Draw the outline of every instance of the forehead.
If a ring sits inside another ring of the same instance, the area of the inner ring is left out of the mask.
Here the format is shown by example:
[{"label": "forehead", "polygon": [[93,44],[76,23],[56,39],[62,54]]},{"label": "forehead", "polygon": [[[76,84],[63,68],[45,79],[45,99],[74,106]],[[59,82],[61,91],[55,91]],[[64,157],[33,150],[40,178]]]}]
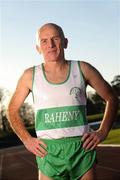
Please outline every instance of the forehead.
[{"label": "forehead", "polygon": [[58,29],[51,25],[47,25],[43,27],[39,30],[39,37],[40,39],[43,38],[51,37],[56,36],[60,36],[60,33]]}]

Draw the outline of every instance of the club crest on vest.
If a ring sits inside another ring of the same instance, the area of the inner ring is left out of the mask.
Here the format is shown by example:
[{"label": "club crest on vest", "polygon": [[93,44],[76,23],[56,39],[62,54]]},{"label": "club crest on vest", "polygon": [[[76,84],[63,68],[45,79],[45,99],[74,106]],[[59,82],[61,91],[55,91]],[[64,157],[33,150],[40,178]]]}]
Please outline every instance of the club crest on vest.
[{"label": "club crest on vest", "polygon": [[71,87],[70,94],[71,96],[72,94],[73,98],[77,99],[77,101],[81,102],[83,100],[79,97],[82,95],[83,95],[83,91],[78,87],[73,87],[72,89]]}]

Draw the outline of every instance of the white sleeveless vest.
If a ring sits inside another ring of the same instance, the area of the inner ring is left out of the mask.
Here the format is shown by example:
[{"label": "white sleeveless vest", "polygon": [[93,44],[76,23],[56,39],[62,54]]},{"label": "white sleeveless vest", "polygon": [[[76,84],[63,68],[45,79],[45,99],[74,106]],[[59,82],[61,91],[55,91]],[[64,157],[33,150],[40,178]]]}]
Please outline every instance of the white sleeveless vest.
[{"label": "white sleeveless vest", "polygon": [[46,77],[44,71],[43,64],[34,67],[33,76],[33,94],[35,109],[35,125],[36,133],[39,138],[50,139],[56,139],[60,138],[78,136],[82,136],[84,133],[89,131],[89,128],[88,123],[86,117],[86,89],[84,79],[81,71],[80,66],[78,61],[68,61],[69,65],[69,73],[65,81],[57,84],[49,82]]}]

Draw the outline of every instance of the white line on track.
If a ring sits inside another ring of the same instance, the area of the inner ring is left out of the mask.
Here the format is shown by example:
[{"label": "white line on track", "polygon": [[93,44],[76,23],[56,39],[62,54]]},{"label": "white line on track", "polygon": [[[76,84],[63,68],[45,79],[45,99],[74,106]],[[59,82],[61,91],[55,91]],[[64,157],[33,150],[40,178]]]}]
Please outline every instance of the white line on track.
[{"label": "white line on track", "polygon": [[120,144],[99,144],[98,147],[120,147]]}]

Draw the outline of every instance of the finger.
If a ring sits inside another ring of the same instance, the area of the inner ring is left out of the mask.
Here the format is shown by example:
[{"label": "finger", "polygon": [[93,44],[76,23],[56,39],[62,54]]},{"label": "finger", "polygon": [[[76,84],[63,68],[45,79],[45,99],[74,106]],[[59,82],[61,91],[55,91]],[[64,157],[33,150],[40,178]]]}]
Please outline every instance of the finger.
[{"label": "finger", "polygon": [[34,144],[34,145],[28,147],[29,151],[30,151],[34,154],[41,157],[45,156],[47,153],[47,152],[44,148],[43,150],[43,146],[42,148],[39,143],[36,141]]},{"label": "finger", "polygon": [[41,140],[39,140],[40,145],[44,148],[46,149],[47,147],[47,145]]},{"label": "finger", "polygon": [[96,148],[97,144],[94,144],[90,149],[92,150]]},{"label": "finger", "polygon": [[95,149],[97,147],[98,143],[98,141],[94,141],[93,145],[89,148],[92,150]]},{"label": "finger", "polygon": [[87,150],[90,149],[94,146],[94,142],[93,141],[89,142],[84,148]]},{"label": "finger", "polygon": [[34,154],[38,156],[43,157],[47,154],[47,151],[44,149],[38,144],[36,144],[33,148],[33,150]]},{"label": "finger", "polygon": [[85,133],[82,138],[82,139],[80,140],[85,141],[85,139],[87,139],[90,135],[90,133]]},{"label": "finger", "polygon": [[46,155],[47,154],[47,150],[45,149],[40,145],[39,145],[38,149],[42,154]]},{"label": "finger", "polygon": [[39,140],[37,146],[36,147],[42,154],[46,155],[47,153],[47,149],[46,151],[47,146],[43,141]]},{"label": "finger", "polygon": [[83,143],[83,148],[86,148],[88,145],[93,139],[93,137],[92,136],[88,136],[88,138],[87,136]]},{"label": "finger", "polygon": [[86,144],[85,148],[86,150],[91,149],[91,150],[95,148],[97,146],[98,142],[98,140],[94,138],[93,140],[92,138],[92,140],[87,143],[89,144]]},{"label": "finger", "polygon": [[38,149],[34,149],[33,152],[33,154],[37,155],[35,156],[43,157],[46,155],[44,154],[40,151]]}]

